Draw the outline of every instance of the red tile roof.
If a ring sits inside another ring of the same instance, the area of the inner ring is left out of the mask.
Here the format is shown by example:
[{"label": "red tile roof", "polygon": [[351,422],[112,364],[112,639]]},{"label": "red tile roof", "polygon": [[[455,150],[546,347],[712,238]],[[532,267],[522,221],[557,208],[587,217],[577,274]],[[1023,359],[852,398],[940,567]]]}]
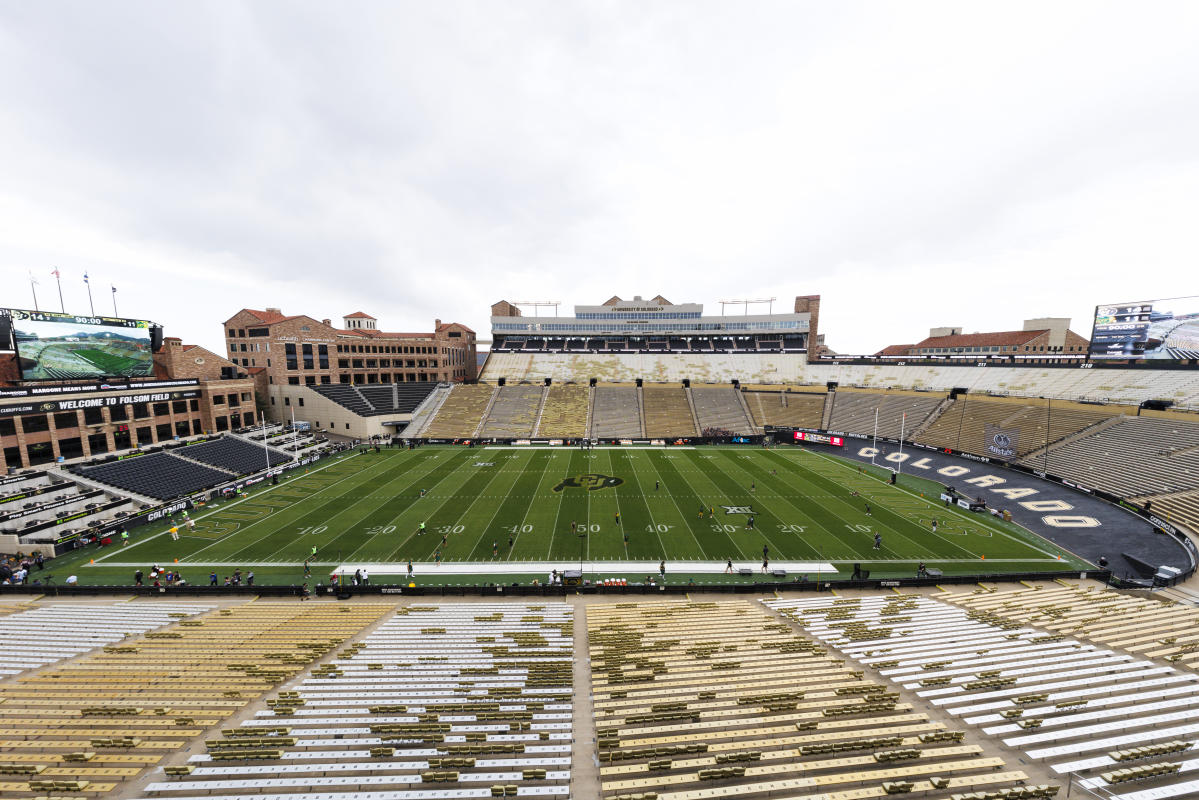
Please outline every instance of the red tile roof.
[{"label": "red tile roof", "polygon": [[910,344],[899,344],[897,345],[891,345],[876,353],[877,356],[905,356],[909,354],[909,350],[917,345]]},{"label": "red tile roof", "polygon": [[290,318],[278,312],[272,311],[265,311],[249,309],[243,309],[248,313],[256,317],[266,324],[271,324],[283,321]]},{"label": "red tile roof", "polygon": [[439,332],[451,327],[456,326],[472,334],[476,333],[472,329],[465,325],[460,323],[444,323],[436,327],[436,331]]},{"label": "red tile roof", "polygon": [[935,347],[1005,346],[1019,346],[1046,333],[1046,330],[1033,330],[1029,331],[1008,331],[964,334],[936,337],[929,337],[911,346],[916,349]]},{"label": "red tile roof", "polygon": [[353,318],[370,319],[374,320],[375,318],[363,312],[360,311],[349,314],[344,318]]}]

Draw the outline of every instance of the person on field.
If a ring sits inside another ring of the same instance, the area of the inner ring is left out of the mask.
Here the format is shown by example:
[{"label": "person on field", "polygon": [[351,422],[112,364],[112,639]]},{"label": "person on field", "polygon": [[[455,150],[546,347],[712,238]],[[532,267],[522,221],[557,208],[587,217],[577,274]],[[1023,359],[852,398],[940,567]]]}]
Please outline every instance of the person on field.
[{"label": "person on field", "polygon": [[726,567],[725,574],[732,574],[733,570],[733,564],[731,558],[726,562]]},{"label": "person on field", "polygon": [[493,552],[493,558],[498,556],[498,545],[497,541],[493,540],[492,550]]},{"label": "person on field", "polygon": [[418,535],[423,535],[426,529],[426,522],[420,522],[418,530]]},{"label": "person on field", "polygon": [[665,576],[666,568],[665,560],[661,560],[659,565],[659,569],[660,577],[664,580]]},{"label": "person on field", "polygon": [[931,530],[933,534],[937,534],[938,524],[938,520],[934,518],[931,523]]},{"label": "person on field", "polygon": [[169,530],[170,534],[172,540],[179,541],[179,535],[178,526],[172,525]]},{"label": "person on field", "polygon": [[410,581],[413,576],[413,564],[411,560],[412,559],[408,559],[407,564],[407,576]]},{"label": "person on field", "polygon": [[615,524],[620,527],[620,513],[616,511],[615,516]]},{"label": "person on field", "polygon": [[882,540],[881,533],[875,531],[874,539],[873,550],[881,550],[881,546]]}]

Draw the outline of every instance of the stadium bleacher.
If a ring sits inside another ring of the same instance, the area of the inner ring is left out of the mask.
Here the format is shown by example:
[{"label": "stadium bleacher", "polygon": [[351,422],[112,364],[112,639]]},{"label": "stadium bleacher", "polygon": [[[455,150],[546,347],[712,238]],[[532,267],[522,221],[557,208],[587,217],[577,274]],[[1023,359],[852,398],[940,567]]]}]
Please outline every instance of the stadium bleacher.
[{"label": "stadium bleacher", "polygon": [[832,394],[833,407],[829,428],[843,432],[873,433],[877,412],[878,436],[899,438],[902,432],[906,438],[923,422],[928,418],[944,399],[943,395],[935,394],[883,393],[840,390]]},{"label": "stadium bleacher", "polygon": [[694,437],[699,434],[691,409],[686,390],[680,386],[645,386],[642,390],[646,436],[657,438]]},{"label": "stadium bleacher", "polygon": [[231,481],[235,476],[231,473],[188,461],[167,453],[158,452],[93,466],[77,466],[72,470],[84,478],[142,495],[162,500],[172,499]]},{"label": "stadium bleacher", "polygon": [[527,385],[508,385],[500,387],[484,421],[480,436],[487,438],[523,438],[532,436],[545,386]]},{"label": "stadium bleacher", "polygon": [[711,429],[725,430],[740,435],[750,435],[754,433],[752,422],[746,417],[746,411],[736,388],[732,387],[703,386],[692,387],[690,391],[700,431]]},{"label": "stadium bleacher", "polygon": [[[974,595],[944,595],[970,607],[975,596],[987,604],[967,609],[917,595],[865,596],[850,599],[772,600],[764,604],[785,614],[810,633],[931,705],[1034,761],[1046,764],[1051,772],[1084,788],[1105,790],[1102,796],[1155,798],[1190,797],[1193,776],[1177,777],[1178,769],[1152,769],[1175,759],[1163,760],[1192,750],[1199,726],[1193,723],[1199,703],[1199,677],[1147,659],[1076,640],[1074,630],[1049,634],[994,608],[996,593],[980,587]],[[1137,779],[1137,794],[1120,794],[1120,785]],[[1188,759],[1182,772],[1199,771],[1199,761]]]},{"label": "stadium bleacher", "polygon": [[596,386],[594,393],[591,429],[590,435],[594,438],[636,438],[644,436],[636,386]]},{"label": "stadium bleacher", "polygon": [[550,387],[546,397],[536,435],[540,437],[555,438],[578,438],[586,435],[589,391],[588,387],[572,384],[555,384]]},{"label": "stadium bleacher", "polygon": [[826,401],[826,394],[774,391],[755,391],[753,386],[743,394],[757,427],[763,427],[768,425],[782,427],[819,428]]},{"label": "stadium bleacher", "polygon": [[309,387],[324,397],[353,412],[359,416],[367,417],[388,414],[412,413],[438,385],[432,382],[415,382],[409,383],[378,384],[368,385],[334,384],[314,385]]},{"label": "stadium bleacher", "polygon": [[219,439],[185,447],[174,450],[171,455],[196,461],[228,471],[236,475],[244,475],[260,471],[268,467],[268,459],[271,467],[291,461],[289,457],[269,449],[254,445],[235,437],[225,437]]},{"label": "stadium bleacher", "polygon": [[[1139,416],[1116,418],[1114,422],[1090,434],[1049,449],[1048,461],[1054,473],[1078,482],[1087,487],[1103,489],[1121,496],[1151,496],[1195,489],[1199,483],[1199,423],[1177,418]],[[1045,462],[1035,457],[1027,463],[1040,467]]]},{"label": "stadium bleacher", "polygon": [[435,416],[421,434],[430,438],[472,438],[479,427],[482,419],[490,404],[496,387],[484,384],[457,384],[453,388]]},{"label": "stadium bleacher", "polygon": [[763,610],[742,602],[670,601],[590,605],[587,618],[602,796],[626,798],[666,797],[688,800],[712,797],[873,798],[902,793],[964,797],[972,790],[999,790],[1017,786],[1029,777],[1022,771],[1008,769],[1002,758],[984,755],[982,747],[963,742],[964,733],[950,730],[822,648]]}]

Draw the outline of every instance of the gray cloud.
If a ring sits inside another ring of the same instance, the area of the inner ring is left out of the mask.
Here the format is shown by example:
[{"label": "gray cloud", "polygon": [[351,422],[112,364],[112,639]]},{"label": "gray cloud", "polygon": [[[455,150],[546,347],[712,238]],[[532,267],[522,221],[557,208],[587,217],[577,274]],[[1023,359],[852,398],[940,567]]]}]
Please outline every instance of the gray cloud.
[{"label": "gray cloud", "polygon": [[1191,3],[912,4],[729,3],[252,3],[46,2],[0,4],[0,268],[6,304],[28,306],[27,269],[43,277],[43,302],[52,265],[63,268],[69,308],[85,309],[81,273],[119,286],[122,313],[162,320],[171,334],[216,348],[222,320],[240,307],[274,305],[320,317],[367,309],[389,329],[427,329],[434,318],[458,319],[485,333],[488,305],[501,298],[589,303],[635,293],[710,304],[730,296],[778,296],[784,308],[795,294],[824,294],[823,326],[833,347],[855,353],[922,337],[933,324],[1004,330],[1037,315],[1069,315],[1083,334],[1096,302],[1199,293],[1191,266],[1199,249],[1192,213],[1199,203],[1198,7]]}]

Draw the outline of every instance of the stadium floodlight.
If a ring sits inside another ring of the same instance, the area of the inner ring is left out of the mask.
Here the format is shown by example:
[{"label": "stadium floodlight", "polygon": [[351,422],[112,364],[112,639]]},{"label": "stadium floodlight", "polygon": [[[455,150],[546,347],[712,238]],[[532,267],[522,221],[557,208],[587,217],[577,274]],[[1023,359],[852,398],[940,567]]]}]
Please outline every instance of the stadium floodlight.
[{"label": "stadium floodlight", "polygon": [[722,316],[725,316],[725,307],[728,305],[742,305],[744,308],[744,315],[748,315],[748,309],[750,304],[768,304],[768,314],[773,314],[772,308],[773,302],[778,298],[774,297],[759,299],[741,299],[723,300],[719,301],[722,306]]},{"label": "stadium floodlight", "polygon": [[[510,301],[512,306],[531,306],[535,308],[552,306],[554,309],[554,316],[558,317],[558,307],[561,303],[561,301]],[[540,315],[535,313],[535,317]]]}]

